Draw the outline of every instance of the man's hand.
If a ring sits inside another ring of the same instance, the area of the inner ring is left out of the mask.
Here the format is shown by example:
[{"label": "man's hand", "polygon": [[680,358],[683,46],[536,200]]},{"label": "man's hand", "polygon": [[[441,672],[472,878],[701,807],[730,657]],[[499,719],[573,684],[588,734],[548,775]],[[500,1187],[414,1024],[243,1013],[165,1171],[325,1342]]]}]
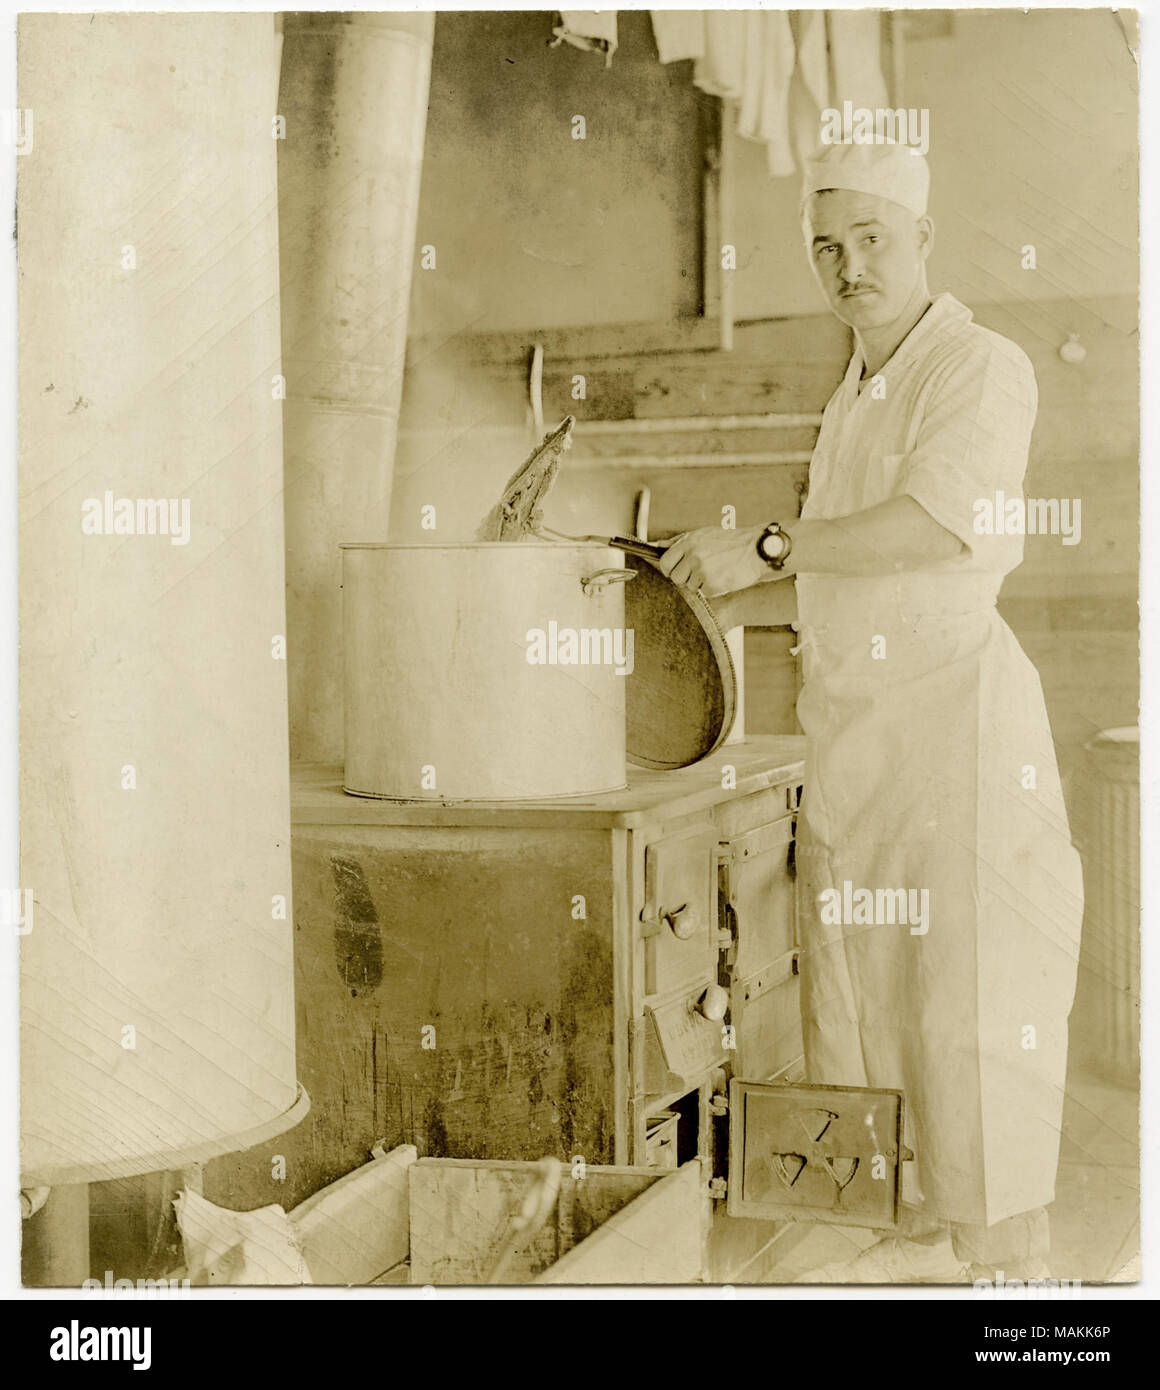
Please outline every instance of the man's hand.
[{"label": "man's hand", "polygon": [[763,528],[757,527],[729,531],[718,527],[705,527],[677,536],[656,564],[666,575],[707,595],[717,595],[747,588],[778,577],[756,553],[756,542]]}]

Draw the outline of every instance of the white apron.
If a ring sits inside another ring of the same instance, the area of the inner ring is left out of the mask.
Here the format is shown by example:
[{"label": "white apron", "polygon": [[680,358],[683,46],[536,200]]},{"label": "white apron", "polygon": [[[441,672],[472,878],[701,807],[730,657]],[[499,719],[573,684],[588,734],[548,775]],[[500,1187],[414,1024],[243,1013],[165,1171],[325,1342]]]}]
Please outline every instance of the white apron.
[{"label": "white apron", "polygon": [[[800,843],[803,1003],[808,1078],[819,1083],[899,1088],[905,1093],[907,1140],[917,1159],[904,1165],[904,1196],[942,1220],[989,1224],[1053,1200],[1064,1089],[1068,1015],[1074,994],[1082,904],[1081,864],[1071,844],[1049,725],[1037,673],[994,607],[1002,579],[1022,559],[1022,536],[979,536],[974,529],[976,500],[1020,496],[1038,395],[1031,365],[1016,345],[975,325],[967,308],[941,294],[877,377],[859,393],[860,351],[827,407],[811,465],[805,518],[836,518],[907,493],[971,548],[969,553],[928,567],[871,579],[802,574],[796,579],[805,678],[797,709],[808,742]],[[877,890],[915,890],[906,902]],[[925,933],[918,910],[924,889],[928,907]]]}]

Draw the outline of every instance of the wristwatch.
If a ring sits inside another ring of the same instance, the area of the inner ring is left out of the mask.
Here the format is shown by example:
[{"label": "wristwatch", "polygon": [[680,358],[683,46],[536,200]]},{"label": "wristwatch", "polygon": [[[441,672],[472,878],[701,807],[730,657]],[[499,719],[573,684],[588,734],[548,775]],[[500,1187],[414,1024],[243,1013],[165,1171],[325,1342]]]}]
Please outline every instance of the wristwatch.
[{"label": "wristwatch", "polygon": [[771,522],[761,532],[756,543],[757,554],[774,570],[782,569],[792,550],[792,541],[790,535],[776,522]]}]

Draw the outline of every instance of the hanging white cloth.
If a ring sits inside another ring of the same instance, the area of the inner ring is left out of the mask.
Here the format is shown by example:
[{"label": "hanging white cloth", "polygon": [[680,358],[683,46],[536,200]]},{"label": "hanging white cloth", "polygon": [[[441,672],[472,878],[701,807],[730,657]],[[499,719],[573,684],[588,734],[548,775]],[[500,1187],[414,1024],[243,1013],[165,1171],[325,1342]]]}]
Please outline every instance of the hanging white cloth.
[{"label": "hanging white cloth", "polygon": [[794,40],[787,11],[766,10],[745,12],[742,92],[738,117],[738,131],[743,137],[766,143],[768,171],[772,177],[793,176],[796,167],[790,136],[790,94],[796,59]]},{"label": "hanging white cloth", "polygon": [[820,140],[822,111],[845,100],[874,109],[887,103],[886,85],[881,75],[879,17],[876,12],[755,10],[749,11],[652,11],[650,16],[661,63],[693,59],[695,86],[737,106],[737,133],[766,145],[769,174],[774,177],[792,176]]},{"label": "hanging white cloth", "polygon": [[840,10],[826,12],[831,68],[833,105],[839,107],[847,100],[855,107],[871,109],[884,108],[889,104],[886,86],[881,70],[880,49],[880,20],[877,11]]},{"label": "hanging white cloth", "polygon": [[[770,10],[650,11],[660,62],[694,61],[693,83],[706,93],[737,104],[737,129],[740,136],[766,144],[768,169],[771,177],[790,177],[820,141],[821,112],[844,101],[873,110],[887,105],[887,92],[880,65],[880,17],[876,11],[788,11]],[[603,52],[609,64],[617,47],[617,11],[559,11],[553,42]]]},{"label": "hanging white cloth", "polygon": [[693,80],[696,86],[707,93],[729,100],[740,100],[743,94],[747,14],[741,11],[707,11],[702,13],[705,36],[704,55],[695,63]]},{"label": "hanging white cloth", "polygon": [[674,11],[655,11],[650,11],[660,62],[666,64],[676,61],[702,59],[705,53],[705,28],[703,12],[694,10]]},{"label": "hanging white cloth", "polygon": [[806,160],[818,144],[822,113],[830,104],[830,64],[825,11],[802,11],[791,14],[790,20],[795,39],[796,67],[791,84],[789,122],[793,147],[799,167],[804,167]]},{"label": "hanging white cloth", "polygon": [[796,47],[798,72],[803,85],[819,112],[830,104],[829,56],[827,38],[826,12],[818,10],[801,11],[791,16],[791,25],[796,21]]}]

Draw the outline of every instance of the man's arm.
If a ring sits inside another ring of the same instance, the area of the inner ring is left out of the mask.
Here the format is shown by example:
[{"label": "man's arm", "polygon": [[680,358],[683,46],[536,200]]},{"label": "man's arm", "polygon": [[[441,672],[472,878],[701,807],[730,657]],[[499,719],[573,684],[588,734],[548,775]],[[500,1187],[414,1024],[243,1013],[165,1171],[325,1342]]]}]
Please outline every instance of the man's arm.
[{"label": "man's arm", "polygon": [[699,529],[677,538],[657,563],[671,577],[711,595],[727,594],[804,572],[869,577],[916,569],[959,555],[965,549],[961,541],[938,522],[913,498],[903,495],[840,518],[790,521],[782,525],[792,541],[792,550],[783,568],[776,571],[758,556],[755,543],[763,528],[757,527],[730,532],[713,527]]},{"label": "man's arm", "polygon": [[722,629],[726,631],[738,626],[761,627],[790,627],[797,621],[796,589],[792,579],[789,583],[777,584],[766,583],[712,597],[711,606]]},{"label": "man's arm", "polygon": [[794,547],[783,568],[787,573],[808,572],[870,577],[921,568],[959,555],[965,549],[961,541],[937,521],[913,498],[904,494],[844,517],[826,520],[798,520],[787,525]]},{"label": "man's arm", "polygon": [[975,506],[1001,489],[1009,498],[1021,493],[1038,397],[1032,364],[1014,344],[992,339],[964,341],[932,378],[913,445],[906,457],[899,494],[874,506],[839,518],[782,522],[792,539],[792,551],[783,569],[773,570],[755,553],[759,528],[731,533],[707,527],[677,539],[660,562],[665,572],[710,594],[733,591],[799,572],[870,577],[923,568],[968,553],[976,566],[1004,575],[1020,562],[1023,547],[1019,536],[975,534]]}]

